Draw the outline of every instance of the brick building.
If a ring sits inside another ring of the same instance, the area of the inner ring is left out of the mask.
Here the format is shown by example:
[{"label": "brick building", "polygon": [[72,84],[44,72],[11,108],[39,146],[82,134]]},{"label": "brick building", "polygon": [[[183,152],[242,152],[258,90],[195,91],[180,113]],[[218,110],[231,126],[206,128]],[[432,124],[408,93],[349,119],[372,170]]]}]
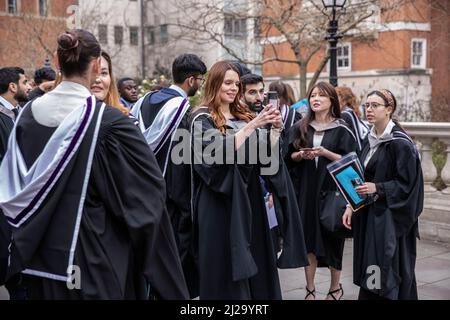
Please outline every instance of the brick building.
[{"label": "brick building", "polygon": [[[354,37],[348,36],[340,40],[338,51],[338,69],[339,85],[351,87],[360,100],[364,99],[369,90],[377,88],[388,88],[396,95],[399,106],[397,115],[401,120],[416,121],[427,120],[450,121],[450,48],[450,0],[417,0],[403,5],[392,12],[384,12],[380,9],[369,19],[371,23],[363,42]],[[299,68],[293,64],[272,62],[263,65],[263,74],[267,80],[281,79],[290,82],[294,87],[298,87]],[[309,81],[325,53],[324,49],[315,54],[308,65],[307,69]],[[280,40],[275,46],[279,57],[293,58],[294,54],[288,44]],[[272,45],[267,45],[264,49],[264,58],[268,58],[272,53]],[[326,66],[320,76],[319,80],[328,80],[328,66]],[[376,7],[379,1],[365,1]]]},{"label": "brick building", "polygon": [[56,39],[58,34],[66,30],[69,16],[68,9],[71,5],[76,4],[77,0],[0,0],[0,66],[19,66],[25,69],[27,73],[32,74],[36,68],[42,67],[46,58],[53,64],[53,53],[56,48]]}]

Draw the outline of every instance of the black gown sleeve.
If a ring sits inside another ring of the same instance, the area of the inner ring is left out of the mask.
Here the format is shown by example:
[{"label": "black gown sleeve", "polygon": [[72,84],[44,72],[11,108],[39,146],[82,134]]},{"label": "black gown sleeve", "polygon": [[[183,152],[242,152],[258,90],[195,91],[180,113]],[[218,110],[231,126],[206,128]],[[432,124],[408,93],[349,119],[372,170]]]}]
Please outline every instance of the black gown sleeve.
[{"label": "black gown sleeve", "polygon": [[[238,152],[235,148],[235,135],[222,135],[218,129],[216,129],[212,120],[208,115],[200,115],[196,120],[196,124],[194,124],[192,133],[192,146],[193,152],[194,170],[209,188],[216,192],[229,195],[232,193],[233,179],[233,171],[237,166],[241,174],[247,175],[252,167],[244,165],[246,163],[237,163]],[[247,149],[244,155],[248,155],[249,139],[240,147]]]},{"label": "black gown sleeve", "polygon": [[351,152],[355,152],[359,154],[359,151],[358,144],[354,135],[346,125],[346,128],[342,127],[338,128],[340,129],[339,136],[339,141],[337,145],[337,151],[336,153],[342,156],[343,156]]},{"label": "black gown sleeve", "polygon": [[6,115],[0,113],[0,164],[6,152],[8,140],[11,131],[13,126],[11,122],[7,117]]},{"label": "black gown sleeve", "polygon": [[0,286],[4,284],[8,263],[9,252],[8,247],[11,240],[11,234],[9,226],[4,215],[0,209]]},{"label": "black gown sleeve", "polygon": [[149,285],[151,293],[162,299],[188,299],[188,294],[172,229],[165,205],[165,183],[153,153],[147,145],[143,136],[132,120],[124,116],[118,111],[107,107],[103,119],[105,124],[99,137],[93,163],[91,179],[100,196],[110,212],[119,219],[123,221],[131,238],[134,252],[136,259],[141,265],[136,266]]}]

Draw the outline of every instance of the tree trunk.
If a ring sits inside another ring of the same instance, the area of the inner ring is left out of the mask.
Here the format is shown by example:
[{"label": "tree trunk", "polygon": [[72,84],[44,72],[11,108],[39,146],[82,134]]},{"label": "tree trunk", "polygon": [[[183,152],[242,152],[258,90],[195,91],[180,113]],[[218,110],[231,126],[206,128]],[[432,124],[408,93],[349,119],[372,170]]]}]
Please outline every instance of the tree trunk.
[{"label": "tree trunk", "polygon": [[300,99],[306,98],[307,94],[307,64],[303,62],[300,62],[299,65],[299,70],[300,76],[299,75],[300,94]]}]

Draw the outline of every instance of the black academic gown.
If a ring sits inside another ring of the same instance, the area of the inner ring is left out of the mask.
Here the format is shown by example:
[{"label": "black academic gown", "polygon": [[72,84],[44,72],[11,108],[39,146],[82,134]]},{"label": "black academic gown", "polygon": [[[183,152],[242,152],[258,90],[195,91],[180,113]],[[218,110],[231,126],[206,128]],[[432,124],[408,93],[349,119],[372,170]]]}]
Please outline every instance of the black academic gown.
[{"label": "black academic gown", "polygon": [[[200,299],[282,299],[277,268],[277,260],[271,236],[259,177],[261,172],[258,164],[210,164],[193,162],[193,208],[196,243],[200,280]],[[286,170],[279,170],[280,174],[266,179],[269,191],[274,193],[275,208],[284,214],[283,228],[286,239],[284,249],[278,262],[283,267],[300,267],[307,264],[306,252],[302,238],[303,231],[295,203],[292,185],[283,183],[289,180]],[[196,118],[202,125],[202,132],[213,130],[218,131],[209,115],[203,114]],[[234,149],[234,135],[225,136],[220,135],[218,147]],[[211,148],[211,142],[204,139],[200,142],[201,149]],[[249,140],[241,148],[249,148]],[[278,192],[274,187],[284,188]],[[193,145],[195,151],[195,138]]]},{"label": "black academic gown", "polygon": [[[397,125],[393,130],[395,139],[381,144],[368,163],[364,173],[365,180],[376,184],[379,198],[376,202],[353,214],[352,219],[354,238],[354,283],[362,288],[380,297],[396,300],[412,300],[418,298],[415,275],[416,249],[416,239],[419,235],[418,228],[418,217],[423,209],[423,200],[424,196],[422,171],[419,156],[413,143],[404,139],[401,134],[395,134],[402,131]],[[379,266],[381,273],[381,288],[370,290],[367,285],[372,286],[372,280],[368,278],[374,273],[368,270],[369,266]],[[362,164],[369,151],[369,144],[363,151],[361,158]]]},{"label": "black academic gown", "polygon": [[[150,295],[162,299],[186,299],[188,295],[169,218],[165,209],[165,184],[159,168],[141,133],[134,123],[115,108],[107,106],[102,119],[92,165],[74,258],[74,265],[79,266],[81,273],[81,290],[69,290],[64,282],[28,275],[21,275],[22,280],[19,285],[10,281],[17,281],[17,274],[11,274],[9,287],[19,292],[18,296],[30,299],[147,299],[150,289]],[[59,239],[65,238],[68,232],[62,229],[64,209],[77,205],[70,202],[71,187],[83,176],[76,175],[78,166],[83,165],[76,160],[84,156],[81,152],[86,150],[83,141],[77,154],[70,162],[67,168],[42,206],[57,208],[55,212],[39,212],[18,231],[12,251],[11,272],[27,268],[29,264],[46,269],[59,268],[51,265],[54,261],[45,257],[52,256]],[[24,110],[17,127],[18,143],[29,167],[39,155],[55,129],[40,125],[33,119],[31,107]],[[66,205],[59,206],[61,201],[68,201]],[[27,256],[27,261],[21,261],[21,257]],[[33,248],[33,243],[39,243],[38,247]]]},{"label": "black academic gown", "polygon": [[[175,141],[171,147],[169,138],[155,157],[162,171],[167,162],[165,177],[166,187],[166,205],[174,232],[186,280],[190,293],[191,298],[198,297],[198,276],[192,250],[192,224],[190,202],[191,191],[190,188],[190,167],[186,164],[174,164],[170,158],[170,154],[174,146],[178,143],[187,143],[187,149],[189,146],[189,141]],[[141,109],[142,120],[144,121],[144,126],[147,128],[153,123],[156,117],[170,99],[181,96],[178,91],[168,88],[164,88],[159,91],[150,94],[144,99]],[[181,129],[189,130],[188,118],[189,110],[188,110],[182,120],[178,128]]]},{"label": "black academic gown", "polygon": [[[8,246],[11,238],[10,233],[9,227],[4,216],[0,211],[0,285],[3,285],[6,275],[7,264],[8,258]],[[13,120],[8,116],[0,112],[0,163],[1,163],[7,148],[8,139],[13,128],[14,124]]]},{"label": "black academic gown", "polygon": [[10,229],[8,224],[0,209],[0,286],[4,284],[7,272],[8,258],[9,254],[8,247],[11,238]]},{"label": "black academic gown", "polygon": [[282,135],[283,140],[282,149],[282,155],[284,159],[289,151],[289,145],[293,142],[295,133],[295,124],[302,119],[302,118],[301,114],[294,109],[290,108],[288,109],[288,113],[286,116],[283,120],[284,125],[284,129]]},{"label": "black academic gown", "polygon": [[[329,232],[320,225],[319,211],[322,194],[324,192],[337,190],[337,186],[326,167],[331,161],[324,157],[319,157],[317,168],[315,160],[302,160],[298,162],[291,161],[291,154],[295,151],[292,143],[286,160],[289,163],[291,176],[297,193],[297,197],[305,233],[305,240],[308,253],[312,253],[316,255],[319,267],[332,267],[338,270],[342,269],[342,261],[345,239],[337,236]],[[340,155],[344,155],[357,150],[357,145],[354,136],[344,127],[345,123],[341,120],[337,120],[343,125],[325,131],[321,145],[332,152],[336,153]],[[313,147],[313,140],[314,130],[312,126],[308,126],[308,130],[307,139],[308,143],[305,147]],[[297,125],[297,135],[300,132]]]},{"label": "black academic gown", "polygon": [[349,107],[346,107],[341,113],[341,117],[347,124],[353,133],[358,143],[358,153],[360,153],[364,148],[368,142],[368,138],[361,136],[359,126],[365,125],[361,123],[361,119],[359,119],[355,112]]},{"label": "black academic gown", "polygon": [[8,139],[11,132],[13,128],[14,124],[13,120],[7,115],[4,114],[0,112],[0,163],[1,163],[7,148]]}]

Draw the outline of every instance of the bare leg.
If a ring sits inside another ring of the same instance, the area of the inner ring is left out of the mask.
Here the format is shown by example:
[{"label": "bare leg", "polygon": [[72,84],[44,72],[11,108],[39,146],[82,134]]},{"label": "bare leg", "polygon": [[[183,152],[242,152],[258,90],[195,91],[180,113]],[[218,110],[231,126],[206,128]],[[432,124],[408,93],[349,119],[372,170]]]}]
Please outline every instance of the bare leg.
[{"label": "bare leg", "polygon": [[342,296],[343,295],[343,291],[338,289],[340,289],[340,281],[341,271],[331,267],[330,268],[331,277],[330,290],[328,291],[332,292],[336,290],[340,290],[334,293],[333,292],[334,299],[333,298],[330,294],[327,295],[326,300],[339,300]]},{"label": "bare leg", "polygon": [[[315,288],[314,280],[317,266],[317,260],[315,255],[309,252],[308,256],[309,266],[305,266],[305,273],[307,285],[307,289],[312,292]],[[315,295],[314,297],[311,293],[306,299],[307,300],[315,300]]]}]

